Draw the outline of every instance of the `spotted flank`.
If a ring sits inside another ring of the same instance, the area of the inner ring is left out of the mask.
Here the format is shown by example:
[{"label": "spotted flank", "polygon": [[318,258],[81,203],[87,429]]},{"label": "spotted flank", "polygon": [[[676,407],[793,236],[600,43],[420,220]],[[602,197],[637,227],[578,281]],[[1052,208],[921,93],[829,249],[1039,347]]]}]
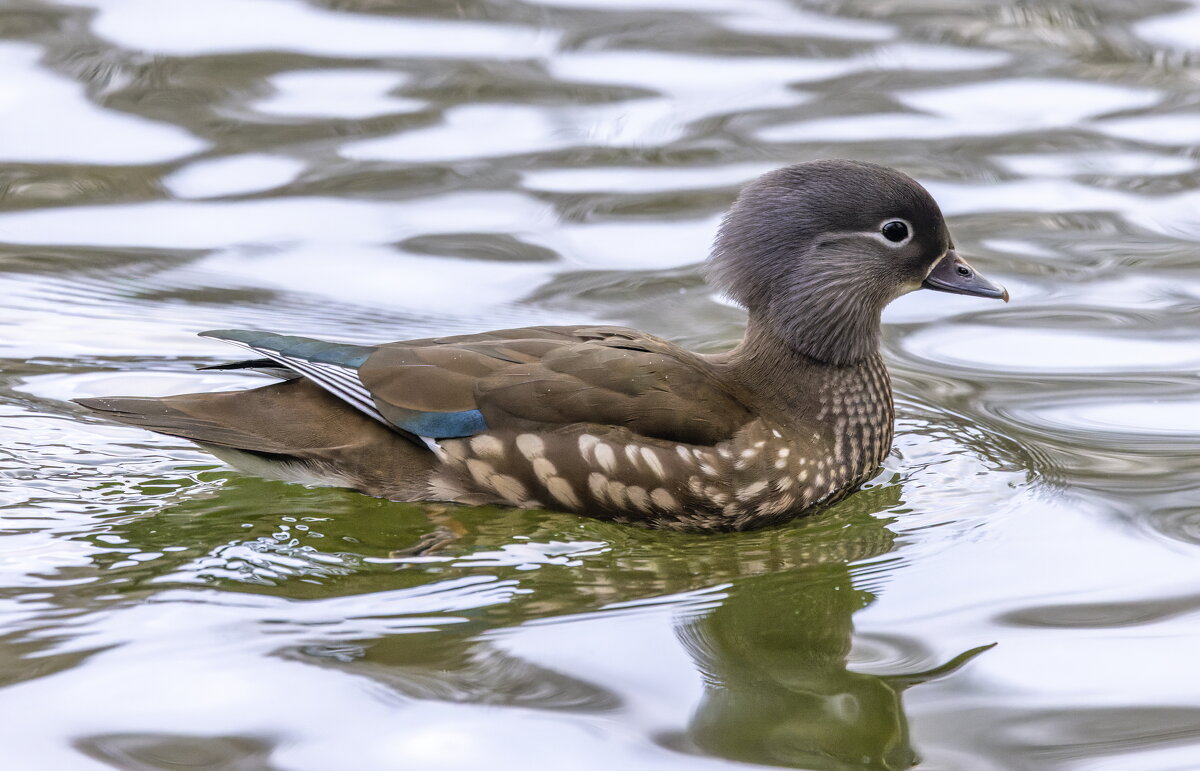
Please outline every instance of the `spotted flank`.
[{"label": "spotted flank", "polygon": [[[865,398],[854,402],[829,402],[827,409],[838,416],[839,433],[827,438],[798,437],[791,431],[759,421],[752,422],[728,441],[707,447],[639,437],[626,430],[596,426],[590,431],[559,430],[548,434],[488,432],[466,439],[441,440],[442,464],[431,479],[431,496],[466,504],[495,503],[525,508],[548,508],[589,514],[621,522],[647,524],[661,528],[694,531],[742,530],[786,520],[813,506],[832,500],[849,485],[871,473],[891,446],[890,423],[878,420],[891,414],[891,400]],[[822,452],[828,444],[848,454]]]}]

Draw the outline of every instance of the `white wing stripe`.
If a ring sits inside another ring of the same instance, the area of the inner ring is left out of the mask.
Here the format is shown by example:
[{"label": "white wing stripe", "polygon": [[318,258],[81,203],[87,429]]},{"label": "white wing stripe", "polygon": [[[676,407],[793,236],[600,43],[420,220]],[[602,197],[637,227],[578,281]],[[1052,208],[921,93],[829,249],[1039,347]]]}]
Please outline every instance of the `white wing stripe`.
[{"label": "white wing stripe", "polygon": [[272,350],[253,346],[239,341],[226,339],[225,341],[257,353],[301,374],[340,399],[372,418],[389,426],[393,426],[375,407],[369,393],[351,372],[345,368],[331,364],[314,362],[293,358]]},{"label": "white wing stripe", "polygon": [[370,401],[362,396],[358,388],[346,388],[346,384],[325,366],[315,365],[311,362],[295,363],[294,368],[349,404],[381,422],[388,423]]}]

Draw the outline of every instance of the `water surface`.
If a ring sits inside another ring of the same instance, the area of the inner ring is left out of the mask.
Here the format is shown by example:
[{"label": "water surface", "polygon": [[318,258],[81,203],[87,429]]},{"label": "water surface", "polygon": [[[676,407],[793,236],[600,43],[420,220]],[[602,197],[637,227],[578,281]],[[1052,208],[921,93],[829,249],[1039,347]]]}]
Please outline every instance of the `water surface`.
[{"label": "water surface", "polygon": [[[1200,101],[1200,4],[1175,2],[1010,3],[739,0],[544,0],[438,3],[409,0],[17,0],[0,9],[0,629],[0,751],[4,768],[723,769],[755,764],[804,768],[1187,768],[1200,764],[1200,686],[1193,673],[1200,614]],[[708,352],[738,340],[743,316],[705,287],[696,268],[738,185],[773,167],[819,157],[852,157],[896,166],[918,177],[942,203],[960,251],[1013,292],[1010,306],[925,292],[902,298],[886,312],[885,352],[895,377],[899,423],[894,455],[865,489],[822,515],[763,532],[705,537],[646,532],[551,513],[402,504],[244,477],[180,441],[93,419],[66,400],[96,394],[154,394],[255,385],[256,378],[194,372],[237,352],[194,331],[244,326],[364,343],[552,321],[632,324]],[[428,555],[413,549],[450,533],[455,539]]]}]

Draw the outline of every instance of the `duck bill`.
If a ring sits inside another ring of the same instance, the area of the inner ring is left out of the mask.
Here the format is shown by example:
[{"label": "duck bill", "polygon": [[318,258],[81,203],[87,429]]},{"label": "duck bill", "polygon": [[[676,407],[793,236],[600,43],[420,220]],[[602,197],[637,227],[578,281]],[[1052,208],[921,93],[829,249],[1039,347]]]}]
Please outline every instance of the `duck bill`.
[{"label": "duck bill", "polygon": [[928,275],[922,284],[923,288],[952,293],[998,299],[1009,302],[1009,294],[1005,288],[986,279],[953,250],[949,250]]}]

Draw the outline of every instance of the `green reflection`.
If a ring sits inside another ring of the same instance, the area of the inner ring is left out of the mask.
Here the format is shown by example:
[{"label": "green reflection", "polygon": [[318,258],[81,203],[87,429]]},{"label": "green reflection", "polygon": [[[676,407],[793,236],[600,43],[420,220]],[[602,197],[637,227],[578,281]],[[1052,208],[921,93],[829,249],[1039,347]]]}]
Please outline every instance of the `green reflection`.
[{"label": "green reflection", "polygon": [[[653,532],[548,512],[389,503],[338,490],[301,488],[245,477],[204,472],[209,489],[161,496],[155,508],[129,507],[125,516],[110,520],[105,536],[163,556],[135,565],[118,551],[98,558],[126,592],[153,591],[176,581],[305,600],[357,595],[438,584],[467,576],[484,576],[519,587],[506,600],[452,613],[455,622],[418,632],[322,641],[306,628],[304,644],[287,643],[287,624],[272,627],[281,637],[280,655],[366,676],[410,698],[601,714],[621,710],[622,696],[603,682],[592,682],[510,655],[491,643],[495,635],[533,621],[573,618],[632,602],[659,598],[678,607],[678,633],[707,685],[679,749],[750,762],[800,768],[909,768],[916,762],[900,697],[905,688],[955,668],[978,650],[930,672],[883,676],[852,671],[847,665],[853,637],[852,615],[875,599],[860,583],[886,565],[897,542],[888,512],[904,510],[903,487],[898,479],[863,490],[821,514],[768,530],[715,535],[687,535]],[[418,543],[434,529],[454,533],[454,539],[433,554],[397,557],[396,546]],[[699,603],[678,595],[707,589]]]},{"label": "green reflection", "polygon": [[927,671],[890,677],[851,671],[846,665],[852,642],[852,614],[871,603],[873,594],[854,588],[851,571],[845,564],[827,564],[748,579],[735,585],[721,606],[682,627],[679,633],[705,676],[706,693],[693,718],[689,734],[696,746],[708,753],[743,761],[807,769],[907,769],[920,761],[910,744],[908,726],[900,697],[905,688],[952,671],[987,648],[970,650],[942,667]]}]

